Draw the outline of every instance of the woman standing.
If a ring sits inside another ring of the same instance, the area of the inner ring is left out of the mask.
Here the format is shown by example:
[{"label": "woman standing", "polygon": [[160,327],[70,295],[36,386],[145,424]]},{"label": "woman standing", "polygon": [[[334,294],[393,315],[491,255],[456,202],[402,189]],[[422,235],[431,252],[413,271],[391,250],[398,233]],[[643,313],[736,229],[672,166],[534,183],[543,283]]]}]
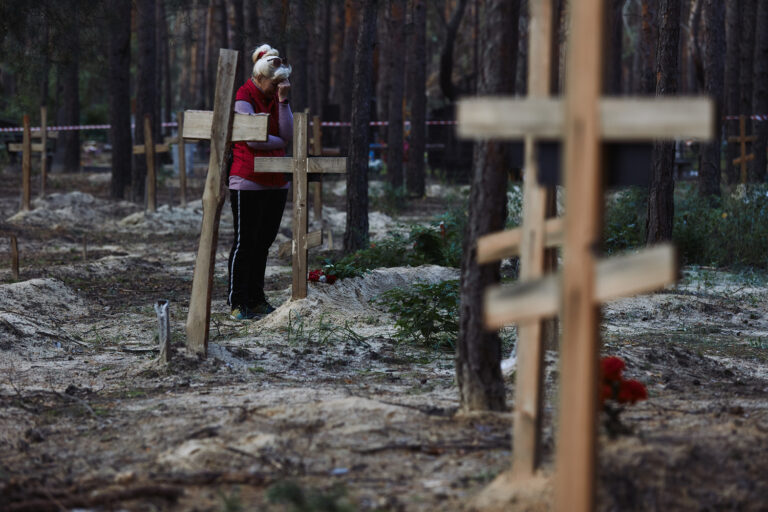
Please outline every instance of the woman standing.
[{"label": "woman standing", "polygon": [[231,307],[231,317],[237,320],[248,319],[271,313],[275,309],[267,302],[264,292],[264,277],[269,248],[276,238],[286,201],[289,185],[282,174],[258,173],[257,157],[285,157],[285,147],[292,141],[293,117],[289,103],[290,84],[288,80],[291,69],[271,46],[265,44],[258,47],[252,54],[254,64],[252,76],[236,93],[235,112],[249,114],[269,114],[267,142],[234,143],[233,148],[233,162],[229,179],[230,199],[234,222],[234,239],[229,258],[228,303]]}]

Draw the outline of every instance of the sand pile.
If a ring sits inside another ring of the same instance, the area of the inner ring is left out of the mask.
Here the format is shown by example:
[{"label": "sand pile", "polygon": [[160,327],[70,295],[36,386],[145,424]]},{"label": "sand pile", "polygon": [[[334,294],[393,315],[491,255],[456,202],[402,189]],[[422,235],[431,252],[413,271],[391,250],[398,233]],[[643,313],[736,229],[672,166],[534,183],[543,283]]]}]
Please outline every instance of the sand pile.
[{"label": "sand pile", "polygon": [[89,194],[75,191],[67,193],[55,193],[42,198],[35,199],[32,203],[34,209],[24,212],[19,212],[7,219],[10,223],[56,229],[90,230],[114,227],[114,221],[137,209],[138,205],[125,201],[112,201],[99,199]]},{"label": "sand pile", "polygon": [[43,341],[58,340],[63,342],[72,338],[62,329],[61,325],[88,314],[88,308],[85,302],[60,281],[53,279],[35,279],[27,281],[0,286],[0,348],[7,349],[21,341],[27,346]]},{"label": "sand pile", "polygon": [[326,319],[337,318],[342,321],[357,321],[373,315],[381,316],[381,308],[371,304],[382,292],[398,287],[407,287],[418,281],[432,284],[459,278],[459,270],[435,265],[424,265],[417,267],[404,267],[375,269],[360,277],[340,280],[331,285],[323,283],[308,283],[308,295],[306,299],[286,302],[258,324],[258,329],[275,329],[288,326],[290,316],[293,322],[298,318],[305,320],[316,319],[323,315]]}]

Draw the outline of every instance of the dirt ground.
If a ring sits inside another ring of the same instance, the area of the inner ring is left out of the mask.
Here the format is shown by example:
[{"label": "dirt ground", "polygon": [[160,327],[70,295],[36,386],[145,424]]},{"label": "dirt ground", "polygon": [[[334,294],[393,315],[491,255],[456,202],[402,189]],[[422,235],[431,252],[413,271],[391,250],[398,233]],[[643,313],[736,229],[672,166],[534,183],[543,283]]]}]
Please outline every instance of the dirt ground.
[{"label": "dirt ground", "polygon": [[[476,496],[510,465],[511,413],[459,416],[452,355],[399,344],[393,340],[394,320],[371,300],[383,291],[421,279],[432,283],[459,277],[457,269],[434,267],[383,269],[332,285],[310,284],[307,300],[290,302],[290,261],[278,258],[276,243],[268,264],[268,298],[280,308],[262,321],[230,321],[225,300],[227,256],[232,237],[229,204],[224,207],[217,257],[208,359],[201,361],[184,354],[183,339],[201,211],[200,200],[180,209],[171,178],[163,185],[158,214],[146,215],[134,203],[107,201],[108,174],[52,175],[49,196],[28,213],[19,216],[18,175],[6,168],[0,180],[0,320],[0,510],[392,510],[423,511],[476,510]],[[601,431],[598,486],[599,510],[768,510],[768,275],[686,267],[681,283],[662,292],[613,302],[604,308],[604,352],[625,358],[628,376],[646,383],[650,399],[627,409],[621,417],[632,432],[613,439]],[[547,353],[544,469],[539,482],[499,507],[504,510],[548,510],[552,501],[554,411],[557,392],[557,353]],[[378,211],[371,215],[372,237],[383,237],[400,222],[428,221],[460,198],[461,188],[432,184],[427,199],[415,202],[394,218]],[[169,299],[175,356],[168,368],[156,363],[157,320],[153,305],[158,299]],[[309,221],[332,231],[338,246],[344,230],[343,186],[327,184],[323,222]],[[9,237],[12,232],[20,238],[21,278],[11,280]],[[294,509],[274,503],[280,495],[305,504]],[[285,215],[279,241],[290,238],[290,215]],[[514,377],[507,377],[509,409],[513,410]],[[200,196],[201,179],[192,180],[191,198]],[[331,254],[326,244],[309,259]]]}]

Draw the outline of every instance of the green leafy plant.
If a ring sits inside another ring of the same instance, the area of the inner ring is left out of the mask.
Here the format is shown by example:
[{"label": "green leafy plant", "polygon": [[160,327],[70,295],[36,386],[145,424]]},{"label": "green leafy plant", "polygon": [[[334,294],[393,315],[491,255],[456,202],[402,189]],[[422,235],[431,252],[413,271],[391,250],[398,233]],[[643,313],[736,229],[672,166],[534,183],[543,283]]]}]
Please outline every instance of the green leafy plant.
[{"label": "green leafy plant", "polygon": [[272,485],[267,491],[266,496],[269,503],[287,505],[290,512],[352,512],[356,510],[346,496],[347,492],[343,485],[335,485],[325,491],[313,489],[304,489],[295,482],[291,481],[284,481]]},{"label": "green leafy plant", "polygon": [[388,182],[385,182],[378,194],[372,197],[371,205],[374,210],[381,211],[389,215],[394,215],[403,211],[407,207],[408,193],[405,185],[397,187]]},{"label": "green leafy plant", "polygon": [[435,349],[454,350],[459,328],[459,280],[452,280],[435,284],[417,283],[408,289],[396,288],[383,293],[376,299],[376,303],[386,308],[388,312],[395,316],[396,337],[400,340],[430,347]]}]

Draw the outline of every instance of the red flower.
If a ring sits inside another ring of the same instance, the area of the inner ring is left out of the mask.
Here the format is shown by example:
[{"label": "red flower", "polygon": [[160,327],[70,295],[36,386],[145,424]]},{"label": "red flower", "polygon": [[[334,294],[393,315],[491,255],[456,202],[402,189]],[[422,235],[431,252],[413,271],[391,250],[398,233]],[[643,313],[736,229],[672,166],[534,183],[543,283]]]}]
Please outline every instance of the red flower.
[{"label": "red flower", "polygon": [[611,381],[620,381],[622,378],[621,373],[626,366],[624,362],[621,358],[614,356],[602,357],[601,363],[602,375],[604,380]]},{"label": "red flower", "polygon": [[603,384],[602,389],[600,400],[601,404],[605,402],[606,400],[611,399],[612,399],[614,394],[613,387],[612,385],[608,384]]},{"label": "red flower", "polygon": [[634,403],[638,401],[647,399],[647,391],[644,385],[640,382],[636,380],[622,380],[617,398],[618,403]]},{"label": "red flower", "polygon": [[328,284],[332,284],[337,280],[337,276],[335,275],[327,275],[327,274],[325,275],[326,279],[326,283]]},{"label": "red flower", "polygon": [[313,270],[309,272],[309,275],[308,280],[311,281],[318,282],[320,278],[321,275],[323,274],[321,270],[317,269],[319,270]]}]

